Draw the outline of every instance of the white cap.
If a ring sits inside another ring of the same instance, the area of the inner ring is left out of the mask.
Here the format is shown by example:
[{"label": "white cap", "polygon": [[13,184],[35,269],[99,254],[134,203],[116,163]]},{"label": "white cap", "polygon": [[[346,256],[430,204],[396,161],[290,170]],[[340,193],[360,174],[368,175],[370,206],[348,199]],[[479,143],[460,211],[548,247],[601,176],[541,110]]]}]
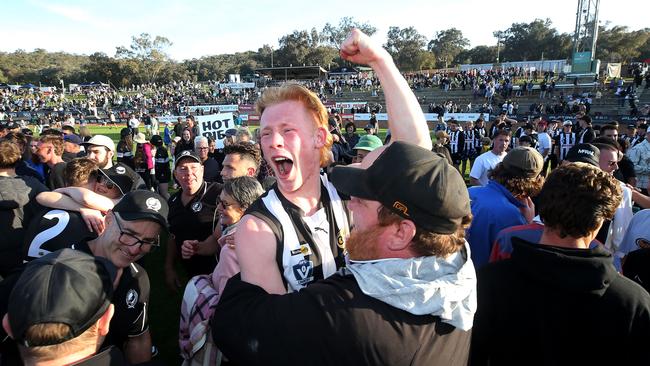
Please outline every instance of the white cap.
[{"label": "white cap", "polygon": [[107,136],[103,135],[96,135],[86,142],[85,142],[81,145],[88,145],[103,146],[109,149],[110,151],[115,152],[115,145],[112,139]]}]

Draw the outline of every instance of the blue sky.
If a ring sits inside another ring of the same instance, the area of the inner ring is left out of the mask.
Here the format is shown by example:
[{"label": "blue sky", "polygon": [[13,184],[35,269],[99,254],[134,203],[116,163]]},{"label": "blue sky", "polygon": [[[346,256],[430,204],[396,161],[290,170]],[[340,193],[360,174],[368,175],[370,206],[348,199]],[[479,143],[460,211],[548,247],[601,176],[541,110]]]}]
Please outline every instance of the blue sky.
[{"label": "blue sky", "polygon": [[[304,0],[272,1],[260,0],[184,1],[174,0],[140,1],[107,0],[103,1],[59,0],[4,0],[0,6],[3,22],[0,32],[0,51],[10,52],[20,48],[30,51],[35,48],[84,54],[100,51],[113,57],[116,46],[129,46],[132,36],[145,32],[166,37],[174,43],[167,51],[171,57],[177,60],[196,58],[206,55],[251,50],[256,50],[265,43],[276,47],[280,37],[295,30],[316,28],[320,31],[327,22],[337,24],[342,16],[353,16],[356,20],[372,23],[378,30],[374,38],[383,43],[389,26],[413,26],[430,40],[438,31],[452,27],[460,28],[473,45],[496,44],[491,31],[508,28],[513,22],[529,22],[536,18],[550,18],[557,29],[563,32],[573,32],[577,0],[547,0],[543,1],[507,0],[488,2],[481,0],[450,0],[350,1],[332,0],[322,1]],[[648,26],[647,15],[640,9],[642,0],[602,0],[601,4],[600,19],[618,25],[626,25],[635,30]]]}]

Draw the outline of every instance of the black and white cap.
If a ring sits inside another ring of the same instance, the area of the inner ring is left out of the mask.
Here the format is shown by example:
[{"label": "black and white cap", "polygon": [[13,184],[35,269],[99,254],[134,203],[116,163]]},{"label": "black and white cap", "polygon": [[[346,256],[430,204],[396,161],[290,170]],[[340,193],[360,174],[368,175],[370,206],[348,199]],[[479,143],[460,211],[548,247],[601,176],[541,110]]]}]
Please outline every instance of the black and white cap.
[{"label": "black and white cap", "polygon": [[119,217],[127,221],[142,220],[149,220],[159,223],[166,231],[168,227],[167,217],[169,212],[169,208],[165,199],[158,194],[147,190],[136,190],[131,192],[126,193],[122,199],[115,205],[112,211],[119,214]]}]

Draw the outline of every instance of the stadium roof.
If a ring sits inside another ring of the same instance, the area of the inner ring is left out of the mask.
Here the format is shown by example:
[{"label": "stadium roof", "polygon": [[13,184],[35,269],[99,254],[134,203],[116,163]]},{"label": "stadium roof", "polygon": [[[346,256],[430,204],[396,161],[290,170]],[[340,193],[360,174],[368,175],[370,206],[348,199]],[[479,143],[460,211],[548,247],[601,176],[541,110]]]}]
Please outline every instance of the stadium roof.
[{"label": "stadium roof", "polygon": [[253,70],[258,73],[269,76],[275,80],[311,79],[316,79],[325,78],[327,75],[327,71],[320,66],[291,66],[287,67],[260,68]]}]

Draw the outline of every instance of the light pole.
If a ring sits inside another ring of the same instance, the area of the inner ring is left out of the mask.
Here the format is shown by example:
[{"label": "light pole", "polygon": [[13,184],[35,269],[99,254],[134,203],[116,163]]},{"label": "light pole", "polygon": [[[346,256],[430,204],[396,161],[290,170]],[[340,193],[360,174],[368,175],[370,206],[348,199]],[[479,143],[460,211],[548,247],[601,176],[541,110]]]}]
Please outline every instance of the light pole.
[{"label": "light pole", "polygon": [[493,31],[493,36],[497,38],[497,50],[496,63],[499,64],[500,58],[500,41],[504,34],[503,35],[503,31],[495,31],[494,33]]},{"label": "light pole", "polygon": [[270,47],[271,51],[271,68],[273,68],[274,67],[273,60],[274,49],[273,46]]}]

